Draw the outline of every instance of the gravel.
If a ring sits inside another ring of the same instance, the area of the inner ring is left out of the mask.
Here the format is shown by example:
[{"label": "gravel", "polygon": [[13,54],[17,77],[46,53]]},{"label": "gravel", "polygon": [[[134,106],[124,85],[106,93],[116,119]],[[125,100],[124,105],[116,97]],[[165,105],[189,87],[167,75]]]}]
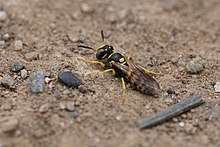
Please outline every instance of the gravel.
[{"label": "gravel", "polygon": [[69,87],[77,88],[82,84],[81,80],[74,75],[71,71],[63,71],[65,72],[61,72],[58,76],[58,81],[63,84]]},{"label": "gravel", "polygon": [[20,61],[14,61],[11,66],[11,71],[15,72],[19,72],[20,71],[24,68],[25,68],[24,64]]},{"label": "gravel", "polygon": [[205,64],[205,61],[201,58],[199,57],[197,57],[193,59],[187,63],[186,67],[186,71],[191,74],[195,74],[200,72],[204,69],[205,65],[204,67]]},{"label": "gravel", "polygon": [[34,93],[42,93],[44,90],[44,84],[45,86],[44,80],[45,76],[43,71],[42,70],[38,70],[32,74],[29,85],[30,87],[31,92]]}]

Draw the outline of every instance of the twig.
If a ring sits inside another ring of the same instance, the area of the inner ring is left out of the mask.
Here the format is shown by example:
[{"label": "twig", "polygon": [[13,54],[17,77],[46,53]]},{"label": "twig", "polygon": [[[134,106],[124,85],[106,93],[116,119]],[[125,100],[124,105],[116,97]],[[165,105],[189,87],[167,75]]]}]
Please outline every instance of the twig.
[{"label": "twig", "polygon": [[171,118],[181,114],[203,103],[204,102],[201,95],[195,94],[193,94],[193,95],[186,99],[176,104],[175,104],[161,112],[159,112],[149,117],[142,119],[139,125],[139,129],[149,128],[159,124]]}]

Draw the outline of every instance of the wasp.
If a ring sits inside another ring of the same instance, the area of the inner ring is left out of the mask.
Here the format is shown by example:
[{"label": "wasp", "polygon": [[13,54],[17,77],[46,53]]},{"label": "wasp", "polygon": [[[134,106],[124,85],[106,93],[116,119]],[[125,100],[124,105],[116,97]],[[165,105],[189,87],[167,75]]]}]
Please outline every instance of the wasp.
[{"label": "wasp", "polygon": [[[120,53],[115,51],[114,47],[112,45],[104,44],[98,48],[94,48],[89,46],[81,45],[77,47],[89,49],[96,51],[96,58],[97,60],[90,61],[83,58],[78,58],[78,59],[88,63],[97,64],[99,64],[106,69],[102,73],[110,72],[115,76],[119,78],[121,78],[123,92],[123,94],[126,89],[125,83],[130,82],[133,86],[136,89],[142,92],[143,93],[154,96],[158,96],[159,95],[161,91],[160,87],[158,83],[153,76],[153,75],[157,75],[161,73],[156,73],[152,71],[148,70],[142,66],[133,62],[133,60],[130,55],[127,57]],[[104,43],[104,35],[102,30],[101,33],[102,40]]]}]

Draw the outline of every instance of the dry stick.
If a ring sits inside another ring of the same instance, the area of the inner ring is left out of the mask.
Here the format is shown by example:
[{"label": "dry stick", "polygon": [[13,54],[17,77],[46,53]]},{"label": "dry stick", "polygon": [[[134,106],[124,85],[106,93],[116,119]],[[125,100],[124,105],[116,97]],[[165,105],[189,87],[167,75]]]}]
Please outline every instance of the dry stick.
[{"label": "dry stick", "polygon": [[149,128],[165,121],[171,118],[181,114],[203,103],[204,102],[201,95],[195,94],[193,94],[193,95],[186,99],[176,104],[175,104],[161,112],[159,112],[149,117],[142,119],[139,125],[139,129]]}]

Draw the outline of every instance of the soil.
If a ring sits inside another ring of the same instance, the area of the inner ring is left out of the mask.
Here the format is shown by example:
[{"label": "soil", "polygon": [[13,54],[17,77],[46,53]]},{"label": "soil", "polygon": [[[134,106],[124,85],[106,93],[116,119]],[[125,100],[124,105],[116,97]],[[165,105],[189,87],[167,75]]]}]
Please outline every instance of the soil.
[{"label": "soil", "polygon": [[[0,22],[0,37],[2,41],[4,34],[8,33],[9,37],[5,42],[1,42],[0,51],[0,79],[9,74],[13,78],[15,83],[11,88],[0,85],[0,146],[19,146],[23,147],[46,146],[62,147],[83,146],[100,146],[108,147],[117,146],[121,147],[164,146],[186,146],[203,147],[220,146],[220,118],[217,114],[216,106],[220,105],[220,95],[214,91],[214,84],[220,81],[220,16],[220,2],[216,0],[183,0],[179,1],[171,0],[126,0],[87,0],[12,0],[8,1],[2,0],[1,7],[8,15],[6,20]],[[77,56],[91,60],[96,58],[93,51],[78,48],[79,43],[94,47],[98,47],[103,44],[100,35],[100,30],[104,30],[105,42],[114,46],[117,51],[126,55],[133,49],[132,58],[138,63],[154,71],[159,71],[164,74],[155,77],[163,90],[163,96],[156,98],[140,93],[127,85],[125,104],[121,104],[121,80],[114,77],[109,73],[99,74],[103,70],[102,66],[89,64],[77,60]],[[199,93],[204,97],[205,104],[171,120],[155,127],[140,131],[137,126],[140,119],[162,110],[188,97],[193,93]],[[85,83],[80,89],[69,88],[62,85],[56,80],[60,71],[70,70]],[[35,70],[43,69],[47,78],[43,93],[35,94],[30,92],[29,83],[30,76]],[[185,68],[187,63],[197,57],[201,58],[206,61],[203,70],[195,74],[188,74]],[[23,61],[29,77],[25,79],[21,79],[21,73],[11,72],[11,64],[17,60]],[[62,109],[61,102],[74,102],[74,111],[69,111]],[[22,48],[16,48],[14,43],[18,40],[22,41]],[[168,89],[175,92],[167,94]]]}]

